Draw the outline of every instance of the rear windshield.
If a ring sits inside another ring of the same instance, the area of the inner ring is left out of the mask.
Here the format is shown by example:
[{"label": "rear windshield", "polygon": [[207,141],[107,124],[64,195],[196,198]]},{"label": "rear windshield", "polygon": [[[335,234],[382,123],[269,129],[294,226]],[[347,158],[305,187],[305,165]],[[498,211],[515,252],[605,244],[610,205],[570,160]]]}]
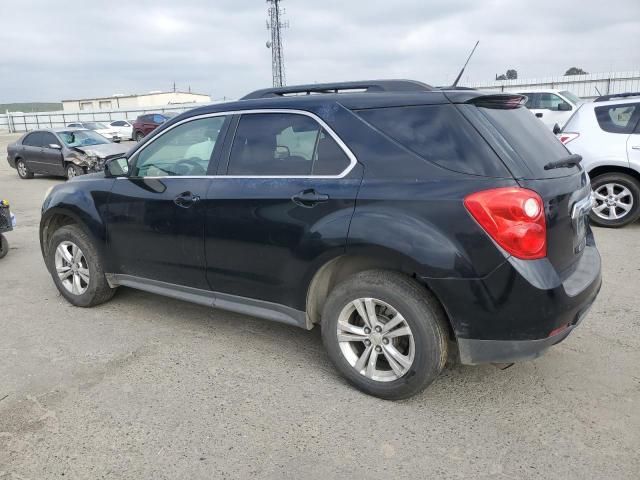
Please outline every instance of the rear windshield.
[{"label": "rear windshield", "polygon": [[441,105],[411,106],[380,108],[361,110],[357,112],[363,119],[408,149],[428,160],[450,170],[476,175],[495,177],[509,177],[509,172],[496,154],[469,122],[461,115],[453,105]]},{"label": "rear windshield", "polygon": [[574,174],[577,167],[563,168],[544,170],[544,166],[550,162],[568,156],[569,152],[549,129],[527,109],[523,107],[511,109],[481,108],[477,108],[489,122],[501,135],[508,145],[504,145],[510,154],[521,160],[524,167],[531,172],[530,179],[558,177]]}]

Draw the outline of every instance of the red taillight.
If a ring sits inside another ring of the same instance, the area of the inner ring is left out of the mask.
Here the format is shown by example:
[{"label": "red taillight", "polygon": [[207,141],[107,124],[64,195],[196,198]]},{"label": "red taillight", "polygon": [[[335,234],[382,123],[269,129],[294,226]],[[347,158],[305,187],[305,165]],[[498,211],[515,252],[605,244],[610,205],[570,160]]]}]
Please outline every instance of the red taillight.
[{"label": "red taillight", "polygon": [[521,259],[539,259],[545,257],[547,248],[544,205],[540,196],[534,191],[517,187],[504,187],[474,193],[466,197],[464,201],[465,206],[470,213],[491,238],[510,254]]},{"label": "red taillight", "polygon": [[575,139],[579,137],[579,133],[567,132],[565,133],[561,133],[557,135],[558,139],[564,144],[566,144]]}]

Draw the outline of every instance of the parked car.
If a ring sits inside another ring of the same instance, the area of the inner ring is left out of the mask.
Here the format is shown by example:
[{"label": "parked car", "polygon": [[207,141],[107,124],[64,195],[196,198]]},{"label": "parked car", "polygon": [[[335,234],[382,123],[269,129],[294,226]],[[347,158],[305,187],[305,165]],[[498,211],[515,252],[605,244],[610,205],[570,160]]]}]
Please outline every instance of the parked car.
[{"label": "parked car", "polygon": [[525,95],[527,99],[525,106],[552,131],[557,123],[560,128],[565,124],[572,114],[584,101],[579,97],[567,90],[558,90],[546,89],[544,90],[523,90],[518,92],[518,94]]},{"label": "parked car", "polygon": [[396,80],[312,85],[260,90],[240,101],[195,108],[162,125],[124,157],[108,160],[104,172],[53,187],[44,201],[39,232],[43,256],[57,289],[72,305],[88,307],[108,301],[122,285],[230,311],[244,313],[308,329],[320,324],[328,355],[345,378],[366,393],[389,399],[405,398],[424,389],[443,369],[450,348],[457,348],[462,363],[512,362],[537,357],[547,348],[562,341],[582,321],[601,287],[600,258],[587,219],[591,204],[589,180],[583,168],[556,138],[522,106],[524,96],[459,90],[441,91],[418,82]]},{"label": "parked car", "polygon": [[109,123],[109,127],[116,131],[117,135],[122,139],[129,140],[134,140],[133,133],[133,122],[128,120],[117,120]]},{"label": "parked car", "polygon": [[557,136],[571,152],[582,156],[582,163],[589,174],[594,194],[594,207],[590,215],[593,223],[605,227],[621,227],[640,219],[640,95],[621,94],[602,97],[593,102],[582,105],[575,113]]},{"label": "parked car", "polygon": [[155,129],[175,116],[174,114],[166,113],[155,113],[153,114],[146,114],[138,116],[133,124],[134,140],[138,141],[138,142]]},{"label": "parked car", "polygon": [[106,160],[115,156],[120,156],[127,151],[127,147],[110,142],[105,137],[91,130],[72,128],[37,130],[25,134],[7,147],[7,158],[10,166],[16,169],[21,179],[32,179],[35,173],[62,176],[69,178],[91,172],[102,171]]},{"label": "parked car", "polygon": [[67,125],[68,128],[81,128],[90,130],[94,131],[98,133],[109,140],[118,143],[121,139],[117,130],[104,124],[100,122],[74,122]]}]

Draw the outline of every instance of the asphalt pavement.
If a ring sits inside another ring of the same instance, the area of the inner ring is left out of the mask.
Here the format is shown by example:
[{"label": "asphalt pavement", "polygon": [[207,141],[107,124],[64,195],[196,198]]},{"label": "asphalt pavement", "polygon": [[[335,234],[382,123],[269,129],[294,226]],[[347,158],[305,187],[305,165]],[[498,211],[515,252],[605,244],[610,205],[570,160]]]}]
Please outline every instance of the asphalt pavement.
[{"label": "asphalt pavement", "polygon": [[[122,288],[111,302],[89,310],[72,307],[59,295],[43,263],[38,242],[39,209],[46,189],[64,180],[42,177],[22,181],[2,158],[0,162],[0,198],[9,198],[19,224],[9,235],[10,254],[0,261],[0,479],[189,479],[236,478],[311,479],[366,478],[475,479],[640,479],[640,223],[620,230],[595,229],[603,261],[603,289],[589,316],[572,335],[542,357],[501,370],[492,366],[448,366],[441,377],[423,393],[406,401],[390,402],[369,397],[348,386],[334,370],[322,348],[319,329],[304,330]],[[0,153],[17,136],[0,135]]]}]

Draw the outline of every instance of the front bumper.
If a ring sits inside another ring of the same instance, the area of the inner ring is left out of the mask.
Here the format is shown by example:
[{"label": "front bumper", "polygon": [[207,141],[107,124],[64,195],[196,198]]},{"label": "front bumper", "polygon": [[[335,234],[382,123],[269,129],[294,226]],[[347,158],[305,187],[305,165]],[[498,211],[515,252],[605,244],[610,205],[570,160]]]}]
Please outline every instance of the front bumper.
[{"label": "front bumper", "polygon": [[601,285],[601,259],[591,236],[580,258],[570,270],[559,276],[547,259],[530,261],[523,261],[511,258],[483,279],[461,279],[425,280],[441,301],[450,319],[459,347],[461,362],[465,364],[504,363],[537,358],[548,348],[564,340],[584,318],[598,295]]}]

